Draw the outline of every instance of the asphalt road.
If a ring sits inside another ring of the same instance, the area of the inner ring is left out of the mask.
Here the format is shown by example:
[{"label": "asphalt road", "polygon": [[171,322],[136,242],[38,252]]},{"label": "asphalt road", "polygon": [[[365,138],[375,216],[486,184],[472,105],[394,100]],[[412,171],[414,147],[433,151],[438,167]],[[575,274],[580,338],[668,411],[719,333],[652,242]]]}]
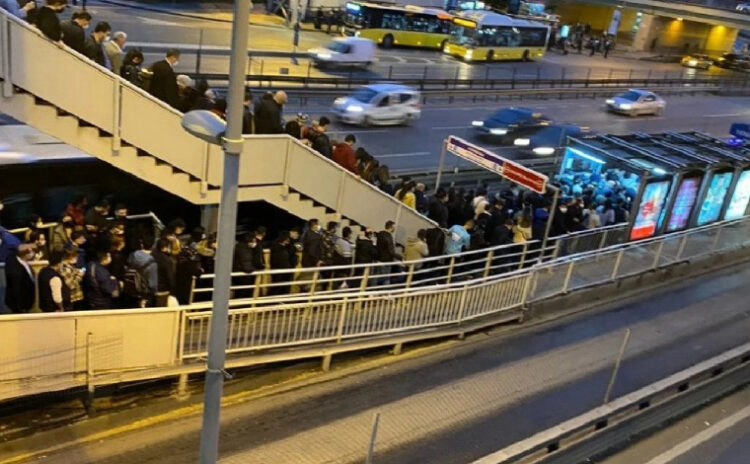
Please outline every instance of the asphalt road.
[{"label": "asphalt road", "polygon": [[[455,135],[509,156],[508,149],[491,140],[477,138],[471,124],[474,119],[483,119],[498,109],[512,105],[530,107],[538,110],[558,122],[574,123],[590,127],[592,131],[616,134],[624,134],[639,131],[654,133],[667,130],[699,130],[722,137],[727,134],[731,123],[750,118],[750,97],[726,97],[704,96],[688,97],[674,96],[667,98],[668,105],[663,116],[643,116],[635,118],[609,113],[603,110],[603,99],[502,101],[498,103],[486,104],[456,103],[452,105],[438,106],[427,105],[422,108],[422,118],[408,126],[362,128],[335,123],[330,130],[332,139],[341,139],[350,132],[357,137],[358,143],[396,172],[410,172],[422,170],[434,170],[438,167],[442,142],[448,135]],[[325,114],[332,116],[322,106],[318,112],[313,108],[288,108],[285,113],[292,114],[300,110],[315,118]],[[464,165],[455,157],[449,155],[446,159],[448,168]]]},{"label": "asphalt road", "polygon": [[601,461],[600,464],[630,464],[634,463],[651,464],[745,464],[750,461],[750,389],[745,389],[714,403],[635,443],[623,450]]},{"label": "asphalt road", "polygon": [[[471,461],[600,404],[623,332],[628,327],[634,330],[614,392],[616,398],[747,341],[748,315],[745,286],[750,272],[744,265],[723,272],[682,282],[668,289],[551,327],[524,330],[514,336],[476,335],[464,344],[346,378],[232,406],[224,411],[220,463],[363,463],[375,411],[381,413],[374,463],[458,463]],[[196,462],[200,418],[188,417],[50,454],[33,462],[56,463],[83,462],[94,464],[116,463],[163,464]]]},{"label": "asphalt road", "polygon": [[[248,73],[303,75],[322,75],[335,74],[372,75],[395,78],[417,78],[426,76],[430,78],[505,78],[514,75],[519,78],[532,78],[589,77],[593,78],[662,76],[723,74],[727,72],[715,67],[710,72],[687,70],[676,64],[649,62],[615,56],[605,59],[599,53],[593,57],[572,53],[566,56],[551,51],[544,59],[534,63],[517,62],[485,64],[467,64],[435,51],[406,49],[380,50],[377,63],[366,70],[357,69],[329,70],[322,71],[309,67],[307,60],[301,60],[299,65],[293,65],[288,58],[266,58],[254,59],[249,68]],[[200,68],[196,67],[196,53],[185,53],[176,69],[180,72],[228,73],[228,49],[231,33],[231,24],[201,19],[188,18],[134,8],[104,4],[92,0],[88,9],[94,15],[94,21],[107,20],[114,29],[128,32],[130,44],[144,48],[147,64],[162,58],[164,51],[173,46],[205,47]],[[276,27],[251,25],[248,50],[292,51],[292,30]],[[320,32],[301,31],[298,50],[303,51],[324,45],[332,38]]]}]

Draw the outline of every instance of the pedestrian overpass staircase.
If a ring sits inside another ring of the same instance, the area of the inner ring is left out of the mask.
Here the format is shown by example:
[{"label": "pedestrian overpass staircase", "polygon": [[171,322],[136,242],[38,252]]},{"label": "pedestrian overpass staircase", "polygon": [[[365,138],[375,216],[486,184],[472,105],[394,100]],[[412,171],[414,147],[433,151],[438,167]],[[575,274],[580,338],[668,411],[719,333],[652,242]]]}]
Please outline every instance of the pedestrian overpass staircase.
[{"label": "pedestrian overpass staircase", "polygon": [[[209,205],[219,203],[223,164],[221,149],[189,135],[181,126],[181,113],[75,52],[52,43],[33,27],[0,10],[0,111],[124,171],[197,205]],[[246,136],[240,162],[238,201],[266,201],[303,219],[317,218],[322,221],[336,221],[353,227],[355,233],[362,227],[381,228],[387,220],[396,221],[396,240],[405,243],[407,235],[416,233],[416,229],[435,227],[435,223],[287,135]]]}]

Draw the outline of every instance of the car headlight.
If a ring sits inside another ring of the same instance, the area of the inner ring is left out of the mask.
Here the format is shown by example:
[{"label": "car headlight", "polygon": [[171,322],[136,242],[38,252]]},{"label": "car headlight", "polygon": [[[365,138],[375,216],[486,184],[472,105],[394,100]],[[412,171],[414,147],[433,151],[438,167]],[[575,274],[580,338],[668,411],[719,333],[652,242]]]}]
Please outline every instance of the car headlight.
[{"label": "car headlight", "polygon": [[698,64],[697,60],[689,60],[687,64],[690,66],[696,66]]},{"label": "car headlight", "polygon": [[554,148],[550,147],[537,147],[532,150],[534,154],[542,156],[548,156],[554,154],[555,150]]},{"label": "car headlight", "polygon": [[472,126],[477,127],[482,127],[484,124],[484,122],[482,121],[472,121]]},{"label": "car headlight", "polygon": [[341,97],[339,97],[334,100],[334,105],[340,105],[344,103],[345,102],[345,98]]},{"label": "car headlight", "polygon": [[529,146],[530,144],[530,139],[526,138],[518,138],[514,140],[514,145],[517,146]]},{"label": "car headlight", "polygon": [[604,102],[607,104],[611,105],[615,103],[615,100],[613,99],[608,99]]},{"label": "car headlight", "polygon": [[326,60],[330,59],[332,55],[329,53],[317,53],[317,58]]},{"label": "car headlight", "polygon": [[632,105],[627,103],[624,103],[619,105],[619,108],[626,110],[628,110],[632,108]]},{"label": "car headlight", "polygon": [[349,112],[361,112],[363,111],[363,107],[358,105],[349,105],[346,107],[346,111]]},{"label": "car headlight", "polygon": [[507,134],[508,130],[507,129],[499,128],[492,128],[494,129],[490,129],[490,133],[494,135],[503,135]]},{"label": "car headlight", "polygon": [[472,59],[473,54],[473,50],[467,50],[465,53],[465,59],[469,60]]}]

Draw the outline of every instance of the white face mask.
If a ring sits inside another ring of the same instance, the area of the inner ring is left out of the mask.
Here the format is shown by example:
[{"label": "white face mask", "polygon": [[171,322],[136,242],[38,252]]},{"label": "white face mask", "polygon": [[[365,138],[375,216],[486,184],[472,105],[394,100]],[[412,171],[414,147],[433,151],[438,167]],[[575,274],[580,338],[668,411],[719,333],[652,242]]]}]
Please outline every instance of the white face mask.
[{"label": "white face mask", "polygon": [[172,66],[175,67],[179,64],[179,60],[177,60],[173,62]]}]

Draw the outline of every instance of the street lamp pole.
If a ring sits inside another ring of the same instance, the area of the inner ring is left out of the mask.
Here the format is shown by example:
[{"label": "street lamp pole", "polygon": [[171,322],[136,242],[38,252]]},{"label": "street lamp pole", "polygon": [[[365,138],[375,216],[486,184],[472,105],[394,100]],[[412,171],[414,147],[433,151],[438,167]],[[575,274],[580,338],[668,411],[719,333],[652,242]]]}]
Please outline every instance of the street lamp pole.
[{"label": "street lamp pole", "polygon": [[245,83],[245,72],[247,64],[247,48],[251,0],[235,0],[232,36],[227,116],[227,127],[222,143],[224,154],[223,180],[220,201],[214,287],[212,305],[212,315],[208,349],[208,360],[205,383],[204,407],[200,446],[200,464],[216,464],[218,457],[218,447],[220,423],[220,410],[225,370],[228,309],[230,293],[230,284],[236,228],[238,185],[240,156],[244,144],[242,138],[242,124]]}]

